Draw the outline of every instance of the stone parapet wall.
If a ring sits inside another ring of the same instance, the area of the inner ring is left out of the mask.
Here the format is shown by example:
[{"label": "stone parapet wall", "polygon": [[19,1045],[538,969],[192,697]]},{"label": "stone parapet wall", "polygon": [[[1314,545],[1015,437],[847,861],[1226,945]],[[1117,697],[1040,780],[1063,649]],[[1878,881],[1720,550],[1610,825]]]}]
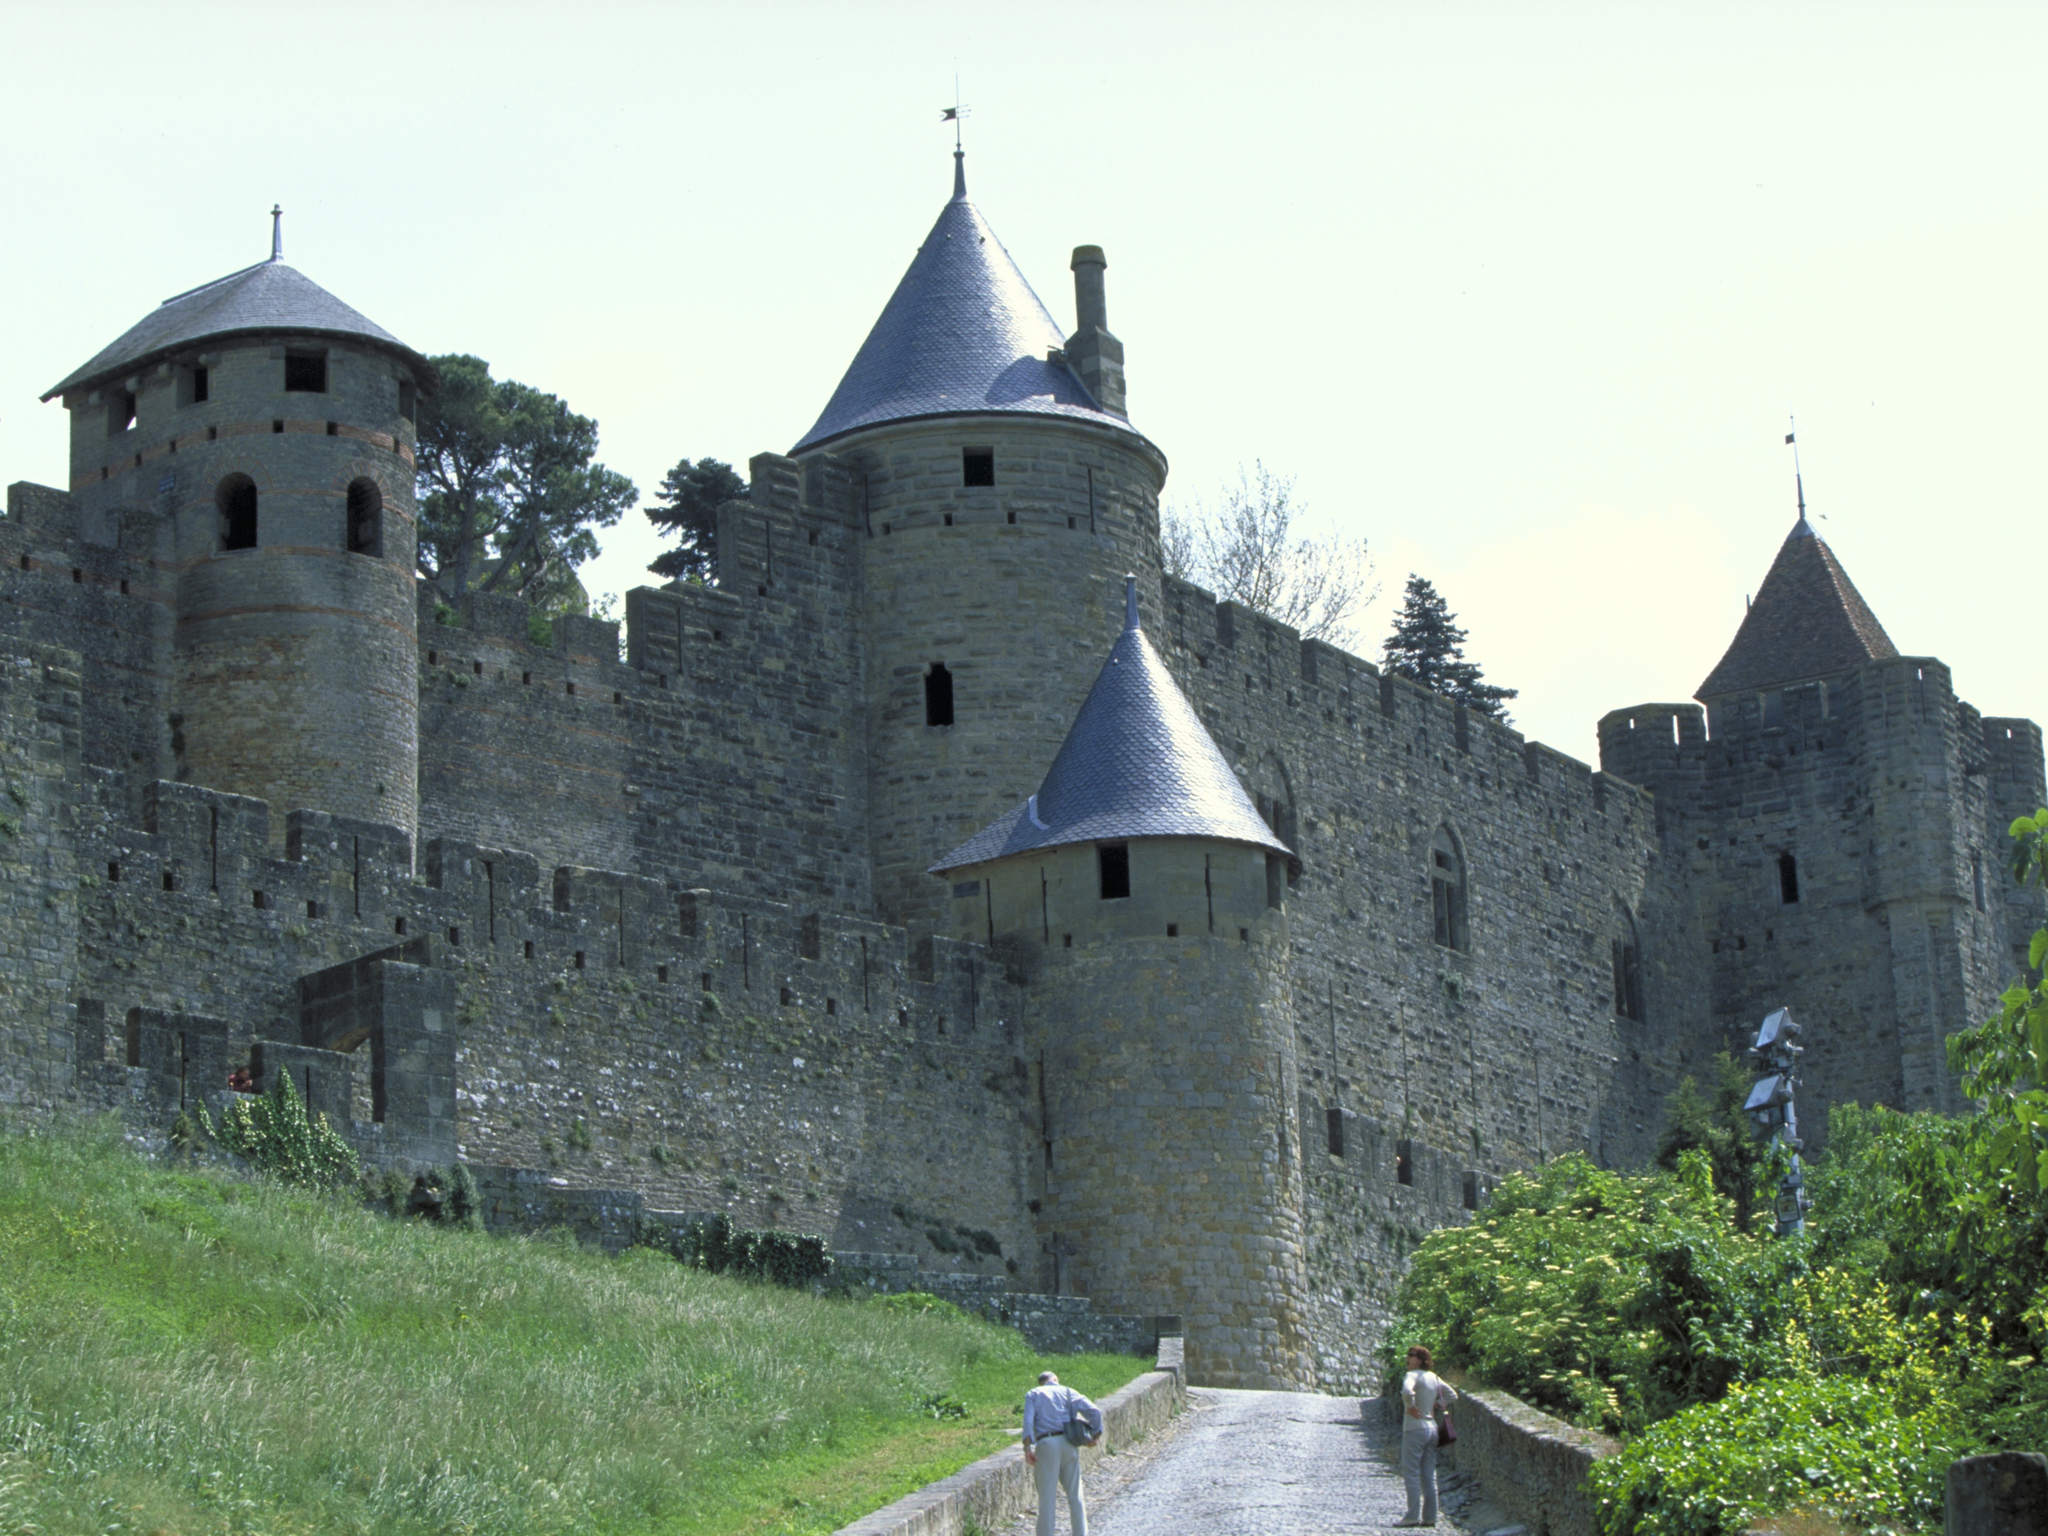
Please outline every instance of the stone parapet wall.
[{"label": "stone parapet wall", "polygon": [[[1017,1447],[1009,1447],[839,1530],[834,1536],[964,1536],[969,1530],[999,1530],[1035,1499],[1034,1473]],[[1186,1395],[1179,1367],[1178,1339],[1161,1339],[1158,1354],[1159,1368],[1140,1377],[1100,1403],[1106,1424],[1102,1444],[1081,1450],[1084,1477],[1108,1449],[1140,1441],[1161,1429],[1185,1407]]]},{"label": "stone parapet wall", "polygon": [[[1489,1498],[1516,1513],[1545,1536],[1596,1536],[1595,1507],[1584,1480],[1595,1462],[1622,1449],[1618,1440],[1570,1426],[1500,1391],[1482,1390],[1462,1394],[1451,1410],[1460,1439],[1443,1454],[1455,1466],[1478,1477]],[[1391,1400],[1389,1410],[1398,1420],[1399,1402]]]}]

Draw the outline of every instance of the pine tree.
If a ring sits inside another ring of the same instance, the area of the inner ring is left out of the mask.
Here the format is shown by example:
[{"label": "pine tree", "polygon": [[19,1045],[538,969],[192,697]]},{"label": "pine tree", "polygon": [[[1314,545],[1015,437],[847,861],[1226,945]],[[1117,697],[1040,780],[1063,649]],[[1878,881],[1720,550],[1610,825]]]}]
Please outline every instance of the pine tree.
[{"label": "pine tree", "polygon": [[662,576],[711,582],[716,575],[716,522],[718,508],[726,502],[746,498],[750,487],[724,462],[707,457],[694,462],[684,457],[665,476],[655,503],[646,508],[646,515],[657,528],[680,534],[678,545],[660,554],[647,569]]},{"label": "pine tree", "polygon": [[1386,671],[1410,679],[1480,713],[1507,723],[1506,702],[1516,697],[1519,691],[1483,682],[1479,665],[1464,658],[1465,630],[1457,625],[1445,602],[1429,581],[1411,573],[1406,585],[1402,609],[1383,648],[1382,666]]}]

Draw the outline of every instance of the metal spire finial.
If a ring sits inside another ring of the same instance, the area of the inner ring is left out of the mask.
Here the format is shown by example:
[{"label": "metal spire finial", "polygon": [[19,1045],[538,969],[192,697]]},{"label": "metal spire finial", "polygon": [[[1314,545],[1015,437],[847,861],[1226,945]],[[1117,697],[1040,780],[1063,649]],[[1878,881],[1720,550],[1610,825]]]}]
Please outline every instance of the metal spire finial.
[{"label": "metal spire finial", "polygon": [[281,205],[274,204],[271,214],[273,221],[271,261],[280,261],[282,256],[282,237],[281,226],[282,212]]}]

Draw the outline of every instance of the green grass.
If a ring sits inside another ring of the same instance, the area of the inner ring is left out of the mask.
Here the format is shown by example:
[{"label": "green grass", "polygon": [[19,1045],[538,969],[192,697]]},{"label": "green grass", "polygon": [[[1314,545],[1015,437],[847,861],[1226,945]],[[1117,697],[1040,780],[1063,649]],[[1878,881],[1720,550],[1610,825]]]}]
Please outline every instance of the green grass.
[{"label": "green grass", "polygon": [[817,1297],[705,1275],[643,1249],[614,1260],[554,1236],[514,1240],[393,1221],[340,1201],[217,1173],[143,1163],[108,1125],[40,1127],[0,1123],[0,1534],[153,1533],[827,1533],[1011,1441],[1024,1390],[1047,1363],[1091,1396],[1115,1390],[1149,1363],[1122,1355],[1040,1359],[1013,1333],[952,1312]]}]

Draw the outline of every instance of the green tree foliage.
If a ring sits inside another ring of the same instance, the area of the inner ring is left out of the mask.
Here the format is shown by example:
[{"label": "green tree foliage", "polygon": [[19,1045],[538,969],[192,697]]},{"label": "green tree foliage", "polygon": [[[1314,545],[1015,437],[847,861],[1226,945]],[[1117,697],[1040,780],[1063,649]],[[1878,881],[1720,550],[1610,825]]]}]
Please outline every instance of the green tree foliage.
[{"label": "green tree foliage", "polygon": [[1226,487],[1218,507],[1197,503],[1189,513],[1167,508],[1162,517],[1163,558],[1167,574],[1188,580],[1296,629],[1304,638],[1354,644],[1357,624],[1379,592],[1364,538],[1312,538],[1295,532],[1295,518],[1304,509],[1294,496],[1292,477],[1277,475],[1257,461],[1249,471],[1240,466],[1236,485]]},{"label": "green tree foliage", "polygon": [[1719,1052],[1712,1062],[1708,1084],[1703,1089],[1692,1076],[1684,1077],[1665,1105],[1665,1128],[1661,1135],[1656,1161],[1660,1167],[1676,1171],[1681,1154],[1695,1149],[1707,1155],[1715,1189],[1733,1202],[1736,1224],[1743,1233],[1751,1230],[1760,1173],[1768,1154],[1743,1106],[1753,1079],[1727,1052]]},{"label": "green tree foliage", "polygon": [[1599,1169],[1578,1153],[1560,1157],[1536,1173],[1512,1175],[1470,1225],[1435,1233],[1423,1244],[1398,1292],[1390,1355],[1418,1342],[1430,1345],[1444,1359],[1563,1417],[1616,1430],[1633,1430],[1692,1403],[1718,1397],[1732,1381],[1765,1374],[1775,1355],[1790,1303],[1789,1279],[1806,1268],[1803,1246],[1767,1242],[1736,1230],[1729,1201],[1716,1193],[1708,1157],[1696,1150],[1681,1153],[1676,1171],[1630,1176]]},{"label": "green tree foliage", "polygon": [[595,462],[598,426],[552,395],[515,381],[491,379],[488,363],[471,355],[447,355],[433,359],[441,387],[422,402],[418,425],[419,575],[450,605],[471,590],[496,592],[538,604],[559,606],[573,588],[575,567],[597,553],[596,529],[612,525],[638,498],[633,482]]},{"label": "green tree foliage", "polygon": [[1383,647],[1382,664],[1385,670],[1410,679],[1484,715],[1507,722],[1506,703],[1516,697],[1519,691],[1484,682],[1479,665],[1464,658],[1465,629],[1457,625],[1445,602],[1428,580],[1411,573],[1406,585],[1403,606]]},{"label": "green tree foliage", "polygon": [[[2037,980],[2016,982],[2002,997],[2000,1012],[1980,1028],[1953,1037],[1949,1043],[1949,1062],[1960,1073],[1965,1091],[1985,1104],[1984,1134],[1972,1145],[1988,1182],[2038,1203],[2048,1198],[2048,985],[2041,978],[2048,961],[2048,926],[2032,934],[2027,962]],[[2014,874],[2021,882],[2048,887],[2048,807],[2013,822],[2010,830],[2015,841]]]},{"label": "green tree foliage", "polygon": [[324,1114],[310,1117],[289,1072],[277,1072],[271,1087],[261,1095],[238,1095],[215,1126],[202,1103],[198,1110],[201,1125],[211,1138],[258,1169],[287,1183],[317,1188],[334,1188],[358,1179],[358,1158],[349,1143],[329,1125]]},{"label": "green tree foliage", "polygon": [[721,504],[747,498],[751,489],[727,463],[709,457],[693,461],[684,457],[666,474],[655,502],[644,510],[654,527],[678,534],[677,546],[661,553],[647,569],[668,578],[712,582],[716,573],[716,514]]}]

